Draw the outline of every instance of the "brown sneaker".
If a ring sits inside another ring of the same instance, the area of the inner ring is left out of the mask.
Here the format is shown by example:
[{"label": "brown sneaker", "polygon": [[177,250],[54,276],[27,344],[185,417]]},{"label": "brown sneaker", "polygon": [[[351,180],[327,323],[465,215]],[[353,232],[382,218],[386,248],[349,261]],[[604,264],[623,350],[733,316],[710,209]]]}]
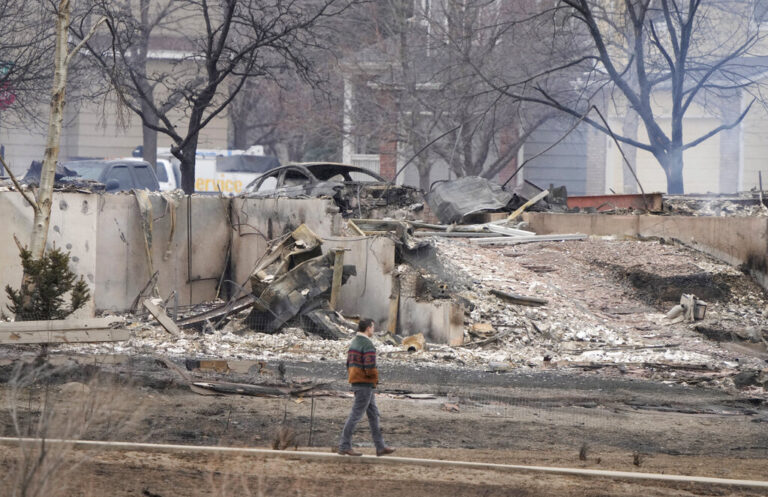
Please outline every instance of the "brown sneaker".
[{"label": "brown sneaker", "polygon": [[343,449],[338,449],[337,453],[340,455],[355,456],[362,456],[362,453],[354,451],[353,449],[341,450]]},{"label": "brown sneaker", "polygon": [[391,454],[395,452],[395,449],[390,447],[385,447],[381,449],[377,449],[376,455],[379,457]]}]

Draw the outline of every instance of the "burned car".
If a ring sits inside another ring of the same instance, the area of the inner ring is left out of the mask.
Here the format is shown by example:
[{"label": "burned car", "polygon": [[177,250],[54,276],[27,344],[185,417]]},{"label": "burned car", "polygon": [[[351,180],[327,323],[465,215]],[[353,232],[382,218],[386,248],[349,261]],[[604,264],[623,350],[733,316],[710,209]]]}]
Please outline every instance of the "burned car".
[{"label": "burned car", "polygon": [[255,198],[273,198],[277,197],[298,198],[328,197],[333,198],[344,216],[369,217],[383,214],[382,209],[389,215],[393,215],[392,210],[403,209],[411,212],[422,208],[424,203],[423,196],[419,190],[412,187],[392,184],[374,172],[356,166],[326,162],[315,162],[311,163],[295,163],[275,168],[262,175],[244,188],[243,196]]}]

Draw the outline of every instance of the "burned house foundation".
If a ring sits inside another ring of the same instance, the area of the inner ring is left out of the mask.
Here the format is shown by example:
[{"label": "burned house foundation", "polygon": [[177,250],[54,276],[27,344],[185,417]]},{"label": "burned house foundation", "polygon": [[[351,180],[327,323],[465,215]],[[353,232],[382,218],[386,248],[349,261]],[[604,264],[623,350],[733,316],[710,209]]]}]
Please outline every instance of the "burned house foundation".
[{"label": "burned house foundation", "polygon": [[[105,195],[94,193],[56,192],[54,198],[50,242],[71,252],[74,271],[84,276],[95,299],[76,316],[86,317],[105,312],[127,312],[138,308],[138,296],[145,294],[150,281],[161,299],[173,295],[168,306],[188,307],[208,301],[241,297],[249,291],[253,268],[267,253],[271,243],[289,234],[302,225],[309,227],[322,241],[319,251],[326,255],[338,249],[345,250],[345,265],[354,268],[356,274],[345,279],[339,293],[338,312],[350,316],[371,316],[380,329],[388,329],[393,300],[397,301],[398,331],[404,335],[423,332],[430,340],[440,343],[457,343],[463,335],[463,324],[456,319],[463,312],[456,306],[443,301],[431,303],[393,296],[393,282],[396,277],[395,241],[385,236],[344,236],[344,218],[333,200],[324,198],[302,199],[281,198],[269,199],[243,198],[228,199],[211,196],[179,196],[172,194],[149,194],[143,203],[132,194]],[[12,234],[17,234],[21,245],[28,243],[24,236],[31,221],[31,211],[16,192],[3,192],[0,196],[0,207],[8,214],[0,272],[1,281],[20,281],[22,275]],[[6,304],[4,293],[0,298],[0,307]]]}]

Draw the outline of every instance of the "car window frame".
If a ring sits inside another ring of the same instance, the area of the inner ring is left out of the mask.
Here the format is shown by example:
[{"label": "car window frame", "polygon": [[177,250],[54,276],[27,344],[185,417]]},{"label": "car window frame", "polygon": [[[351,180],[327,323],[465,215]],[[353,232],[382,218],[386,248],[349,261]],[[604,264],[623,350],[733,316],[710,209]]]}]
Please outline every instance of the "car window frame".
[{"label": "car window frame", "polygon": [[107,181],[109,181],[111,173],[118,168],[123,168],[127,169],[130,178],[132,182],[132,186],[126,189],[121,183],[119,188],[114,191],[126,191],[131,190],[136,183],[136,179],[130,165],[123,163],[116,164],[112,164],[107,168],[106,172],[103,176],[103,182],[106,186]]},{"label": "car window frame", "polygon": [[[144,189],[148,191],[155,191],[150,188],[145,187],[139,180],[139,177],[137,173],[138,168],[143,168],[147,169],[151,180],[153,176],[153,171],[151,165],[147,164],[137,163],[135,164],[126,164],[129,168],[134,181],[133,189]],[[155,172],[154,177],[158,191],[159,189],[159,180]]]},{"label": "car window frame", "polygon": [[[380,183],[388,181],[376,173],[367,169],[354,166],[341,165],[343,168],[335,174],[340,174],[345,178],[343,182],[360,183]],[[365,174],[367,179],[363,180],[356,180],[351,176],[354,174]],[[324,165],[336,166],[333,164],[313,164],[311,167],[326,166]],[[311,171],[309,167],[306,168],[313,177],[317,178]],[[318,179],[316,181],[329,181],[331,180],[322,180]],[[356,170],[347,169],[352,168]]]},{"label": "car window frame", "polygon": [[287,166],[282,170],[278,189],[298,187],[302,187],[305,185],[285,185],[285,180],[288,173],[294,171],[299,173],[304,176],[307,180],[307,186],[315,185],[318,181],[317,178],[313,175],[305,168],[297,166]]},{"label": "car window frame", "polygon": [[[260,177],[255,180],[255,184],[249,193],[256,194],[267,195],[272,194],[276,192],[278,187],[281,171],[268,171]],[[275,184],[274,189],[269,191],[261,192],[259,190],[265,181],[271,178],[275,178]]]}]

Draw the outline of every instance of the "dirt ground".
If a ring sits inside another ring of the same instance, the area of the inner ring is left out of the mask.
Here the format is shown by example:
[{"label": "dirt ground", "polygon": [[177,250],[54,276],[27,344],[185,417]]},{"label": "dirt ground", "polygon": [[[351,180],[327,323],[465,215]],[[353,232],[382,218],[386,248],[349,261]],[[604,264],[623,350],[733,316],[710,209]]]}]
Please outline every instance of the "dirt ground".
[{"label": "dirt ground", "polygon": [[[587,375],[546,373],[504,374],[418,368],[383,370],[391,379],[377,396],[386,439],[402,456],[521,464],[682,474],[727,478],[764,479],[768,453],[768,411],[764,406],[715,390],[636,380],[602,379]],[[71,424],[55,421],[89,416],[85,398],[95,398],[99,410],[90,415],[96,419],[76,438],[198,445],[270,447],[283,426],[292,432],[288,447],[327,452],[334,447],[350,405],[337,366],[302,363],[284,364],[287,380],[309,374],[333,382],[328,395],[313,398],[270,398],[239,396],[205,396],[194,393],[170,371],[151,360],[135,360],[128,365],[76,366],[55,372],[44,387],[14,392],[6,382],[0,390],[0,405],[17,407],[17,418],[24,433],[34,435],[41,413],[52,411],[49,436],[70,436]],[[754,490],[647,482],[638,482],[466,469],[448,471],[430,468],[268,460],[177,454],[153,454],[75,450],[66,460],[82,462],[66,477],[66,496],[125,495],[202,495],[441,495],[451,492],[461,495],[628,495],[768,495]],[[373,454],[366,420],[359,425],[354,441],[366,454]],[[18,449],[0,448],[0,462],[12,477]],[[16,435],[10,410],[0,413],[0,432],[4,437]],[[432,392],[435,398],[408,398],[407,391]],[[108,379],[82,386],[96,370]],[[455,404],[459,412],[446,410],[445,404]],[[69,471],[66,464],[59,470],[63,476]],[[8,366],[0,369],[7,376]]]},{"label": "dirt ground", "polygon": [[[477,469],[457,469],[451,470],[413,466],[369,465],[351,464],[340,456],[339,461],[326,463],[241,457],[226,458],[188,454],[164,454],[123,451],[119,452],[76,451],[69,457],[77,466],[62,469],[62,495],[87,497],[108,495],[116,497],[131,496],[165,497],[172,496],[208,496],[215,497],[241,495],[276,496],[380,496],[453,495],[486,497],[499,496],[681,496],[756,496],[768,493],[741,487],[719,487],[710,485],[654,482],[618,481],[604,478],[543,475],[535,473],[494,471]],[[403,455],[428,458],[447,457],[459,459],[480,458],[506,462],[519,459],[519,455],[512,453],[477,454],[473,451],[442,451],[423,449],[403,451]],[[0,447],[0,465],[11,464],[12,452],[8,447]],[[701,467],[717,463],[696,458],[685,462]]]}]

